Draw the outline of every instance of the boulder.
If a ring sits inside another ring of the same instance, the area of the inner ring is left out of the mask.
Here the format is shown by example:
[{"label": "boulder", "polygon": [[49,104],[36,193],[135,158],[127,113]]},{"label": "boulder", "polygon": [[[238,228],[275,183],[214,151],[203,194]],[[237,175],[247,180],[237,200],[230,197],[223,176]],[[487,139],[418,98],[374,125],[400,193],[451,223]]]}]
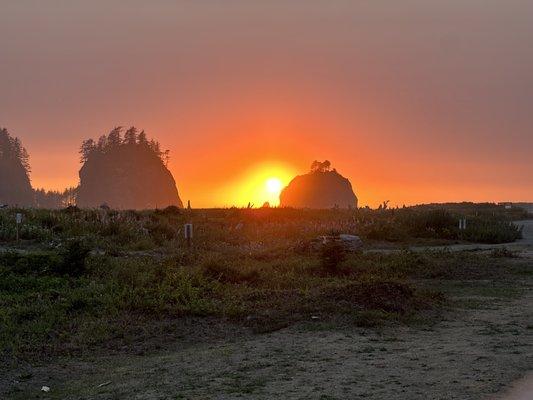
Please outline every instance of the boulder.
[{"label": "boulder", "polygon": [[363,243],[359,236],[348,234],[340,234],[338,235],[324,235],[310,241],[306,247],[310,250],[314,252],[320,252],[324,246],[328,245],[332,243],[339,243],[347,253],[360,251],[363,246]]},{"label": "boulder", "polygon": [[340,234],[338,237],[347,251],[356,251],[360,250],[363,245],[363,243],[359,236],[347,234]]}]

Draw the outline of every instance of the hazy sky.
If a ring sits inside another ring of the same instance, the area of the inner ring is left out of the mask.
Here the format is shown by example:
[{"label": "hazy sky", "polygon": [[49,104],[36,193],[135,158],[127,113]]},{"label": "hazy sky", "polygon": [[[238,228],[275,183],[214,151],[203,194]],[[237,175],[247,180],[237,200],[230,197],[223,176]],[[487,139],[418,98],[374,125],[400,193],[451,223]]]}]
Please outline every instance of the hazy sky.
[{"label": "hazy sky", "polygon": [[389,198],[393,204],[459,200],[490,201],[533,201],[533,1],[519,0],[365,1],[229,1],[109,1],[0,0],[0,124],[22,140],[31,156],[33,186],[58,189],[78,183],[78,148],[82,139],[99,136],[117,125],[142,127],[172,153],[171,168],[184,201],[191,199],[193,206],[229,205],[238,201],[247,202],[242,192],[257,176],[303,174],[314,159],[328,159],[344,175],[350,179],[362,204],[374,205]]}]

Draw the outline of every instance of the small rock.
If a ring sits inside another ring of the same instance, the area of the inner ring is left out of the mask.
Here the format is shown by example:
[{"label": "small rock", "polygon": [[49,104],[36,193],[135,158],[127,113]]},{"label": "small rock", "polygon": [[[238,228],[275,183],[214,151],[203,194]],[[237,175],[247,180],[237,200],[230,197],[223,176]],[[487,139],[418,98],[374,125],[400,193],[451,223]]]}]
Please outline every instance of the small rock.
[{"label": "small rock", "polygon": [[46,386],[42,386],[41,391],[46,392],[50,392],[50,387]]},{"label": "small rock", "polygon": [[362,248],[363,243],[359,236],[347,234],[341,234],[337,235],[333,235],[321,236],[309,242],[307,246],[313,251],[319,251],[327,244],[336,242],[341,244],[346,252],[356,252]]},{"label": "small rock", "polygon": [[355,251],[359,250],[363,245],[363,243],[359,236],[346,234],[341,234],[340,233],[339,238],[348,250]]}]

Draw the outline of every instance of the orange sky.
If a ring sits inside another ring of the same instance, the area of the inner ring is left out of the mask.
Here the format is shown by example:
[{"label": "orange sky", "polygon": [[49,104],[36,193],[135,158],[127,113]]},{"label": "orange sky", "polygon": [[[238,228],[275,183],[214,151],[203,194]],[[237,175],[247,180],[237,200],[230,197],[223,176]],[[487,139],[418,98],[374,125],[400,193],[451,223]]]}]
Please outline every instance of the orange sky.
[{"label": "orange sky", "polygon": [[0,18],[0,124],[22,139],[31,156],[33,186],[57,189],[77,184],[79,164],[77,150],[83,138],[96,137],[118,125],[134,125],[145,130],[171,152],[171,167],[182,199],[198,207],[241,205],[271,200],[262,183],[273,175],[285,182],[294,174],[306,172],[313,160],[329,159],[339,172],[350,179],[362,205],[374,206],[387,199],[394,205],[450,201],[533,201],[533,166],[530,155],[533,144],[533,54],[531,47],[533,5],[518,1],[407,1],[400,7],[397,2],[305,1],[282,1],[176,2],[106,1],[80,2],[35,0],[3,3]]}]

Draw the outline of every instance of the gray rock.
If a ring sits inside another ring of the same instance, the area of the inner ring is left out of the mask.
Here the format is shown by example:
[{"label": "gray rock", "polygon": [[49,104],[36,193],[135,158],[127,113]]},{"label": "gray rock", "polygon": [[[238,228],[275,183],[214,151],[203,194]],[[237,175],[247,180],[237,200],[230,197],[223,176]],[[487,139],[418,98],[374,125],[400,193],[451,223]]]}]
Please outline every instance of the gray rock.
[{"label": "gray rock", "polygon": [[339,235],[329,235],[321,236],[309,242],[307,246],[306,246],[309,250],[317,252],[321,251],[324,246],[325,245],[336,242],[342,244],[342,245],[346,252],[355,252],[359,251],[363,247],[363,243],[359,236],[347,234],[341,234]]},{"label": "gray rock", "polygon": [[341,234],[338,236],[346,248],[348,250],[352,251],[356,251],[360,249],[363,245],[363,243],[359,236],[347,234]]}]

